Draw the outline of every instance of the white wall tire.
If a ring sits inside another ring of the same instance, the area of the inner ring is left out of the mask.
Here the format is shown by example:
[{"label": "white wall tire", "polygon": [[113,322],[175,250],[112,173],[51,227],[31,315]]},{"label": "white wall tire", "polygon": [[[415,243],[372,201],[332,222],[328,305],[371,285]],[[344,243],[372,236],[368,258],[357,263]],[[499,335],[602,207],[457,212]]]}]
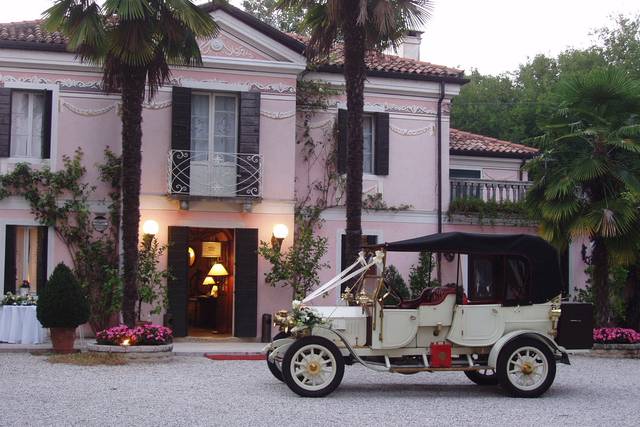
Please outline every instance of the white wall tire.
[{"label": "white wall tire", "polygon": [[548,390],[554,380],[556,372],[556,363],[554,355],[546,344],[534,338],[518,338],[506,344],[500,352],[497,365],[497,373],[499,384],[511,395],[515,397],[538,397]]},{"label": "white wall tire", "polygon": [[292,391],[303,397],[323,397],[329,394],[338,387],[342,380],[344,373],[344,361],[342,355],[336,345],[327,339],[316,336],[308,336],[295,341],[286,352],[282,364],[282,372],[284,381]]}]

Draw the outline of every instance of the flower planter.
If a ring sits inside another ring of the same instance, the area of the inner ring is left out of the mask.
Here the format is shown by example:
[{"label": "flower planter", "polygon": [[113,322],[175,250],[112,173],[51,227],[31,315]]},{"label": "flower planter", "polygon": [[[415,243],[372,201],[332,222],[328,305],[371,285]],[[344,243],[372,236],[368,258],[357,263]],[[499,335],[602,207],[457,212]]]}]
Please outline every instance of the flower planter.
[{"label": "flower planter", "polygon": [[93,353],[100,353],[104,354],[108,353],[121,355],[130,362],[143,362],[147,361],[152,362],[163,362],[170,361],[173,357],[173,345],[171,344],[148,346],[132,346],[110,345],[105,345],[92,343],[87,345],[87,351]]},{"label": "flower planter", "polygon": [[51,339],[54,353],[67,354],[77,351],[74,349],[75,335],[76,328],[54,327],[50,328],[51,334]]},{"label": "flower planter", "polygon": [[598,357],[625,358],[640,359],[640,343],[630,344],[611,344],[593,343],[593,349],[588,354],[589,356]]}]

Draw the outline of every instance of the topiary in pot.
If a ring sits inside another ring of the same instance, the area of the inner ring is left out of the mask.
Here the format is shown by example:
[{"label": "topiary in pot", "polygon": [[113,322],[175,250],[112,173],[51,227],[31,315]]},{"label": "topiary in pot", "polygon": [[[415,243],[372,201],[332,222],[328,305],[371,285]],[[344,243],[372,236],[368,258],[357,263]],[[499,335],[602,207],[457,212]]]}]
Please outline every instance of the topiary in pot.
[{"label": "topiary in pot", "polygon": [[64,263],[60,263],[56,267],[39,296],[37,306],[37,318],[44,327],[50,328],[53,347],[55,352],[64,353],[74,352],[73,345],[75,338],[75,330],[78,326],[87,322],[89,315],[89,309],[86,297],[72,271]]}]

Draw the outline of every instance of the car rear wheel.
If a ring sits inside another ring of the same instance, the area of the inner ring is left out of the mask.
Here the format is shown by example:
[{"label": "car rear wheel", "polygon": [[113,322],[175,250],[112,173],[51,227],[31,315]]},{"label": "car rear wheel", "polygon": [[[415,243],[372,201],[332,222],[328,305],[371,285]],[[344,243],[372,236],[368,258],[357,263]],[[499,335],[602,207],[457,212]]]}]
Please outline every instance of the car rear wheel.
[{"label": "car rear wheel", "polygon": [[282,364],[282,372],[284,381],[292,391],[303,397],[322,397],[328,395],[339,386],[343,377],[345,364],[341,353],[335,344],[324,338],[316,336],[308,336],[295,341],[286,352]]},{"label": "car rear wheel", "polygon": [[515,397],[537,397],[543,394],[550,387],[554,380],[556,372],[556,362],[553,354],[547,345],[537,339],[529,338],[520,338],[506,344],[500,352],[497,363],[497,373],[499,384],[511,395]]},{"label": "car rear wheel", "polygon": [[[268,368],[274,377],[280,381],[284,381],[282,375],[282,370],[281,361],[276,360],[275,362],[271,362],[268,357],[270,353],[269,351],[267,354],[267,360],[266,358]],[[273,337],[273,341],[289,337],[291,335],[284,332],[280,332]]]},{"label": "car rear wheel", "polygon": [[498,385],[498,378],[495,370],[491,369],[484,369],[482,370],[463,371],[470,380],[478,385],[485,386]]}]

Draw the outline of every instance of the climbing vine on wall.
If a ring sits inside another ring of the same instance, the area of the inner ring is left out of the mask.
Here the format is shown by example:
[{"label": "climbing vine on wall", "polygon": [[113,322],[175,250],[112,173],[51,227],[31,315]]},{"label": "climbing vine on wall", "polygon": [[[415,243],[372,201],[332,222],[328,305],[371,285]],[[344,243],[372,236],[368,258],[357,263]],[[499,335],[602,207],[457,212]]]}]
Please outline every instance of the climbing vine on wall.
[{"label": "climbing vine on wall", "polygon": [[107,204],[108,214],[107,227],[102,233],[95,230],[92,223],[93,217],[90,207],[96,188],[83,180],[87,169],[82,164],[83,151],[77,148],[73,156],[63,156],[63,168],[57,171],[52,171],[47,167],[37,169],[26,163],[19,163],[12,172],[0,176],[0,200],[11,196],[22,197],[29,203],[30,209],[35,218],[41,225],[53,227],[55,233],[68,249],[76,275],[86,291],[90,304],[90,322],[94,328],[101,329],[107,325],[112,314],[119,312],[121,301],[121,284],[118,272],[118,246],[120,215],[120,158],[107,148],[104,153],[105,158],[104,163],[97,165],[100,181],[108,187],[108,200],[100,201]]}]

